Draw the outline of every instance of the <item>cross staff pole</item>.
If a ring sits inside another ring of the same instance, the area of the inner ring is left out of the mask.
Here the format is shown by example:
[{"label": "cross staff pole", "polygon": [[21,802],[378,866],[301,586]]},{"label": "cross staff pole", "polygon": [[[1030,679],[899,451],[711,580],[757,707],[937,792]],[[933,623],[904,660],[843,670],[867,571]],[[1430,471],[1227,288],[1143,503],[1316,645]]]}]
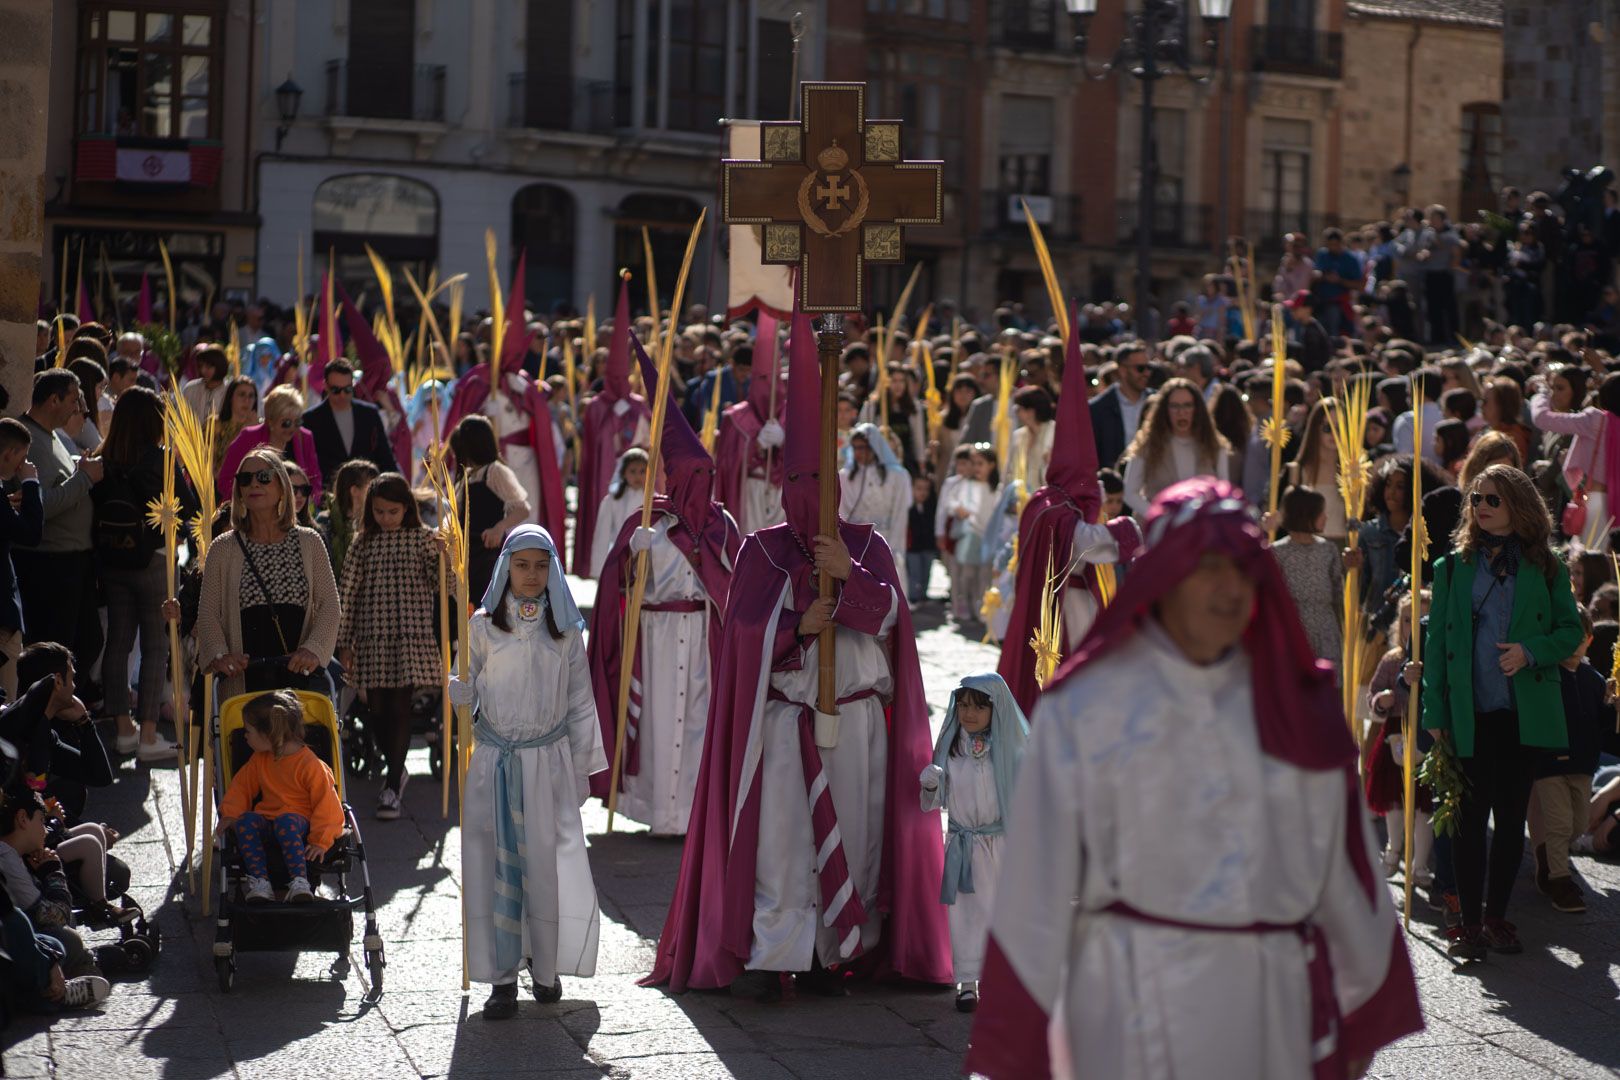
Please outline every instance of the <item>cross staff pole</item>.
[{"label": "cross staff pole", "polygon": [[[819,534],[835,538],[838,534],[837,424],[838,376],[845,335],[843,315],[827,314],[822,317],[818,340],[821,381],[821,436],[819,471]],[[830,621],[819,633],[818,711],[830,715],[837,715],[837,692],[835,628]],[[833,597],[833,580],[830,574],[818,574],[818,598],[829,599]]]}]

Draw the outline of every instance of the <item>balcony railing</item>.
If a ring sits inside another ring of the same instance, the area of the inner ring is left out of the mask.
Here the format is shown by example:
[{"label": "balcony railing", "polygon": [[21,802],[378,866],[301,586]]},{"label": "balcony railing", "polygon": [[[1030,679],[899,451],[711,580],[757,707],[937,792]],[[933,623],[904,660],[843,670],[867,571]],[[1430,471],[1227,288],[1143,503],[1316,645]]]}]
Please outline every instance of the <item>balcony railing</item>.
[{"label": "balcony railing", "polygon": [[596,134],[610,134],[618,127],[614,114],[614,88],[612,82],[575,80],[565,77],[551,77],[538,73],[519,72],[509,75],[506,127],[510,129],[557,130]]},{"label": "balcony railing", "polygon": [[1063,5],[1056,0],[991,0],[989,11],[990,36],[993,44],[1018,50],[1047,52],[1069,47],[1071,38],[1066,34],[1059,38],[1059,19],[1065,20]]},{"label": "balcony railing", "polygon": [[[1172,202],[1155,203],[1150,230],[1150,242],[1157,247],[1195,249],[1210,248],[1214,241],[1214,208],[1206,204],[1188,204]],[[1138,235],[1139,217],[1139,204],[1134,201],[1122,201],[1117,204],[1116,216],[1118,228],[1117,237],[1119,243],[1135,243]]]},{"label": "balcony railing", "polygon": [[1342,33],[1324,32],[1283,25],[1253,26],[1251,54],[1253,71],[1308,76],[1338,80],[1342,73],[1343,45]]},{"label": "balcony railing", "polygon": [[1008,232],[1027,235],[1027,227],[1022,204],[1027,199],[1031,212],[1049,242],[1072,242],[1081,240],[1082,206],[1081,197],[1072,195],[1034,195],[1007,189],[995,189],[982,192],[980,212],[983,228],[988,233]]},{"label": "balcony railing", "polygon": [[332,59],[326,65],[325,112],[326,117],[356,117],[440,123],[445,122],[447,69],[445,65],[415,64],[403,78],[390,69],[356,69],[344,59]]}]

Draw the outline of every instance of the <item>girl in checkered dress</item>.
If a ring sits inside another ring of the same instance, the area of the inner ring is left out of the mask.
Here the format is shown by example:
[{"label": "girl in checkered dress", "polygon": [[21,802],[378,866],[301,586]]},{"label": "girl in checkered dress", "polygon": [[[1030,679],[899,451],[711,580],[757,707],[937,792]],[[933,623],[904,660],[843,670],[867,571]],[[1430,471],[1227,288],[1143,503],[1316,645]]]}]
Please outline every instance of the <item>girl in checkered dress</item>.
[{"label": "girl in checkered dress", "polygon": [[366,496],[360,531],[343,564],[340,589],[342,610],[338,639],[338,657],[348,671],[348,682],[363,693],[387,763],[387,775],[375,815],[389,821],[400,816],[400,801],[407,778],[404,762],[411,735],[411,701],[416,688],[438,686],[442,672],[436,622],[439,547],[436,534],[422,525],[414,496],[406,480],[398,473],[384,473],[371,482]]}]

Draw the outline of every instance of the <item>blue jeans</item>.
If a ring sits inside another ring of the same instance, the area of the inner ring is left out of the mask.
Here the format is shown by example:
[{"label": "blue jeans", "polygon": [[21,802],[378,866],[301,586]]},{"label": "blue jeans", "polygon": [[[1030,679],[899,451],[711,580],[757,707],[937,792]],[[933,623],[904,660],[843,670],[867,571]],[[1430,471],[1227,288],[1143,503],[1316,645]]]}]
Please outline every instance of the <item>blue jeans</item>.
[{"label": "blue jeans", "polygon": [[51,1012],[56,1007],[43,996],[50,984],[51,969],[65,959],[64,947],[54,938],[36,933],[27,915],[19,909],[14,909],[0,920],[0,937],[12,959],[6,991],[20,1009],[36,1012]]},{"label": "blue jeans", "polygon": [[908,580],[908,593],[912,603],[921,603],[927,599],[927,588],[936,553],[930,550],[923,551],[906,551],[905,557]]}]

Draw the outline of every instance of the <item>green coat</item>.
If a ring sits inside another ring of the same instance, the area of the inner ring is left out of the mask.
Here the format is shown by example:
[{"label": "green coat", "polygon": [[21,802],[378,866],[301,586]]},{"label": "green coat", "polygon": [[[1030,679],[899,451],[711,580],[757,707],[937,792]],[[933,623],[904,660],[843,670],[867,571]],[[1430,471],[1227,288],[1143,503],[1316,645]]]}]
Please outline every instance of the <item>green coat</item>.
[{"label": "green coat", "polygon": [[[1583,640],[1584,633],[1565,566],[1559,562],[1551,581],[1529,559],[1522,559],[1515,580],[1515,592],[1509,627],[1509,641],[1526,647],[1536,666],[1525,668],[1511,678],[1510,685],[1518,717],[1522,745],[1559,749],[1568,745],[1558,664],[1574,653]],[[1475,729],[1473,686],[1473,587],[1478,566],[1454,552],[1436,562],[1429,622],[1423,656],[1423,726],[1449,732],[1458,757],[1473,757]]]}]

